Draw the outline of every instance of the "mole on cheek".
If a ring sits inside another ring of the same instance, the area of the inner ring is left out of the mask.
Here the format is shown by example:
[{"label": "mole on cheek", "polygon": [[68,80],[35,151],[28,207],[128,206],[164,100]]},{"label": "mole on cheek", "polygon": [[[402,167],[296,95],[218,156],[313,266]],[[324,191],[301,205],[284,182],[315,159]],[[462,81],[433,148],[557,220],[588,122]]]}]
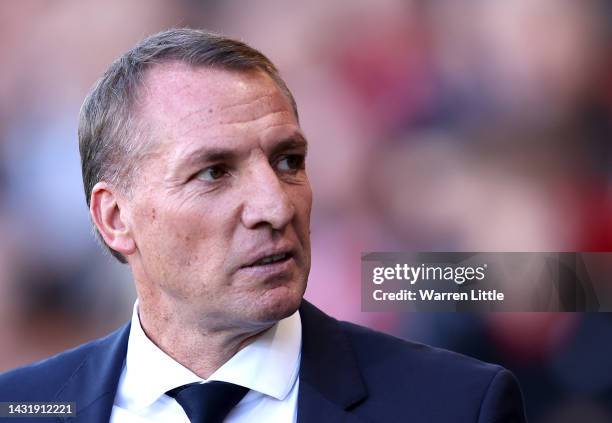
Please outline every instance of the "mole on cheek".
[{"label": "mole on cheek", "polygon": [[156,219],[156,212],[155,208],[152,208],[151,211],[151,219],[154,220]]}]

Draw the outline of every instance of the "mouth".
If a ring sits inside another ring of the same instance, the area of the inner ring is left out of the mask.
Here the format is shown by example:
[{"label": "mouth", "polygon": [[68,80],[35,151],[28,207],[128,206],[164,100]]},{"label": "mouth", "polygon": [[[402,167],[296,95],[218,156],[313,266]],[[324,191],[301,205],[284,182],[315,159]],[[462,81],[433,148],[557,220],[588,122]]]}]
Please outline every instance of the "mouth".
[{"label": "mouth", "polygon": [[299,271],[299,253],[289,246],[263,249],[248,256],[243,265],[238,269],[236,274],[239,281],[249,286],[272,288],[281,286],[295,279]]},{"label": "mouth", "polygon": [[283,252],[279,253],[266,255],[245,266],[242,266],[242,268],[253,268],[265,266],[270,266],[284,263],[291,259],[294,255],[290,252]]}]

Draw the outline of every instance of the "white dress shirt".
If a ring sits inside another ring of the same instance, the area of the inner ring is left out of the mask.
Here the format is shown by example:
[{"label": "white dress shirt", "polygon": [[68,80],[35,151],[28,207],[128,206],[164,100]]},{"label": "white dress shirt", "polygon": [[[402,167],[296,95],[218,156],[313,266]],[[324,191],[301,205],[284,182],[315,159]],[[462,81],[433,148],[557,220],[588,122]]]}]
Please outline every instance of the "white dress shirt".
[{"label": "white dress shirt", "polygon": [[223,381],[244,386],[251,389],[225,419],[225,423],[256,422],[296,422],[301,348],[301,320],[298,312],[280,321],[250,344],[241,350],[212,374],[207,380],[202,379],[167,355],[146,336],[140,324],[136,302],[133,313],[126,357],[114,402],[110,423],[174,422],[179,423],[190,423],[180,404],[164,393],[171,389],[194,382]]}]

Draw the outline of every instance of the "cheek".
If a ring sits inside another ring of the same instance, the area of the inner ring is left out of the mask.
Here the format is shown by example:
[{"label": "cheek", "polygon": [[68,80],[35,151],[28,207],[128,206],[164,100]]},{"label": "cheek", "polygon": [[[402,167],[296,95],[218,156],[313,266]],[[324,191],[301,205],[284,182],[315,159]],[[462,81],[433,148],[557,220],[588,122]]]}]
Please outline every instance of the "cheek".
[{"label": "cheek", "polygon": [[231,215],[228,211],[228,202],[220,201],[208,202],[181,203],[179,207],[169,207],[156,210],[156,218],[151,223],[151,227],[149,243],[152,248],[164,253],[165,257],[158,257],[159,260],[174,268],[179,268],[182,274],[196,272],[201,275],[206,275],[210,278],[222,275],[224,261],[231,243],[234,226]]},{"label": "cheek", "polygon": [[312,193],[309,185],[307,184],[303,186],[294,187],[290,193],[293,204],[295,208],[296,218],[294,227],[297,235],[307,255],[310,253],[310,219],[312,204]]},{"label": "cheek", "polygon": [[170,267],[191,265],[195,260],[196,245],[199,237],[204,239],[208,236],[206,229],[203,225],[205,221],[195,208],[179,208],[157,203],[150,202],[142,206],[136,218],[136,229],[135,236],[139,250],[144,260],[154,267]]},{"label": "cheek", "polygon": [[309,228],[311,210],[312,206],[312,192],[309,183],[302,186],[294,187],[291,193],[292,201],[294,205],[296,210],[296,214],[298,215],[302,225],[305,225]]}]

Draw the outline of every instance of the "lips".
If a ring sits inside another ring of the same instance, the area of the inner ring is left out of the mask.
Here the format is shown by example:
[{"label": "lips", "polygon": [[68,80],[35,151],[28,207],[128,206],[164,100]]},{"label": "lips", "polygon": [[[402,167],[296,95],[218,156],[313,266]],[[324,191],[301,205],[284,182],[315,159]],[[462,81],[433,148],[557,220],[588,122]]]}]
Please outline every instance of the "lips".
[{"label": "lips", "polygon": [[242,266],[242,268],[251,268],[261,266],[271,265],[284,262],[292,258],[293,254],[289,251],[282,251],[278,252],[271,252],[259,254],[253,261],[246,265]]},{"label": "lips", "polygon": [[286,253],[279,253],[281,254],[276,254],[271,256],[267,256],[257,261],[250,266],[254,266],[270,264],[285,260],[289,255]]}]

